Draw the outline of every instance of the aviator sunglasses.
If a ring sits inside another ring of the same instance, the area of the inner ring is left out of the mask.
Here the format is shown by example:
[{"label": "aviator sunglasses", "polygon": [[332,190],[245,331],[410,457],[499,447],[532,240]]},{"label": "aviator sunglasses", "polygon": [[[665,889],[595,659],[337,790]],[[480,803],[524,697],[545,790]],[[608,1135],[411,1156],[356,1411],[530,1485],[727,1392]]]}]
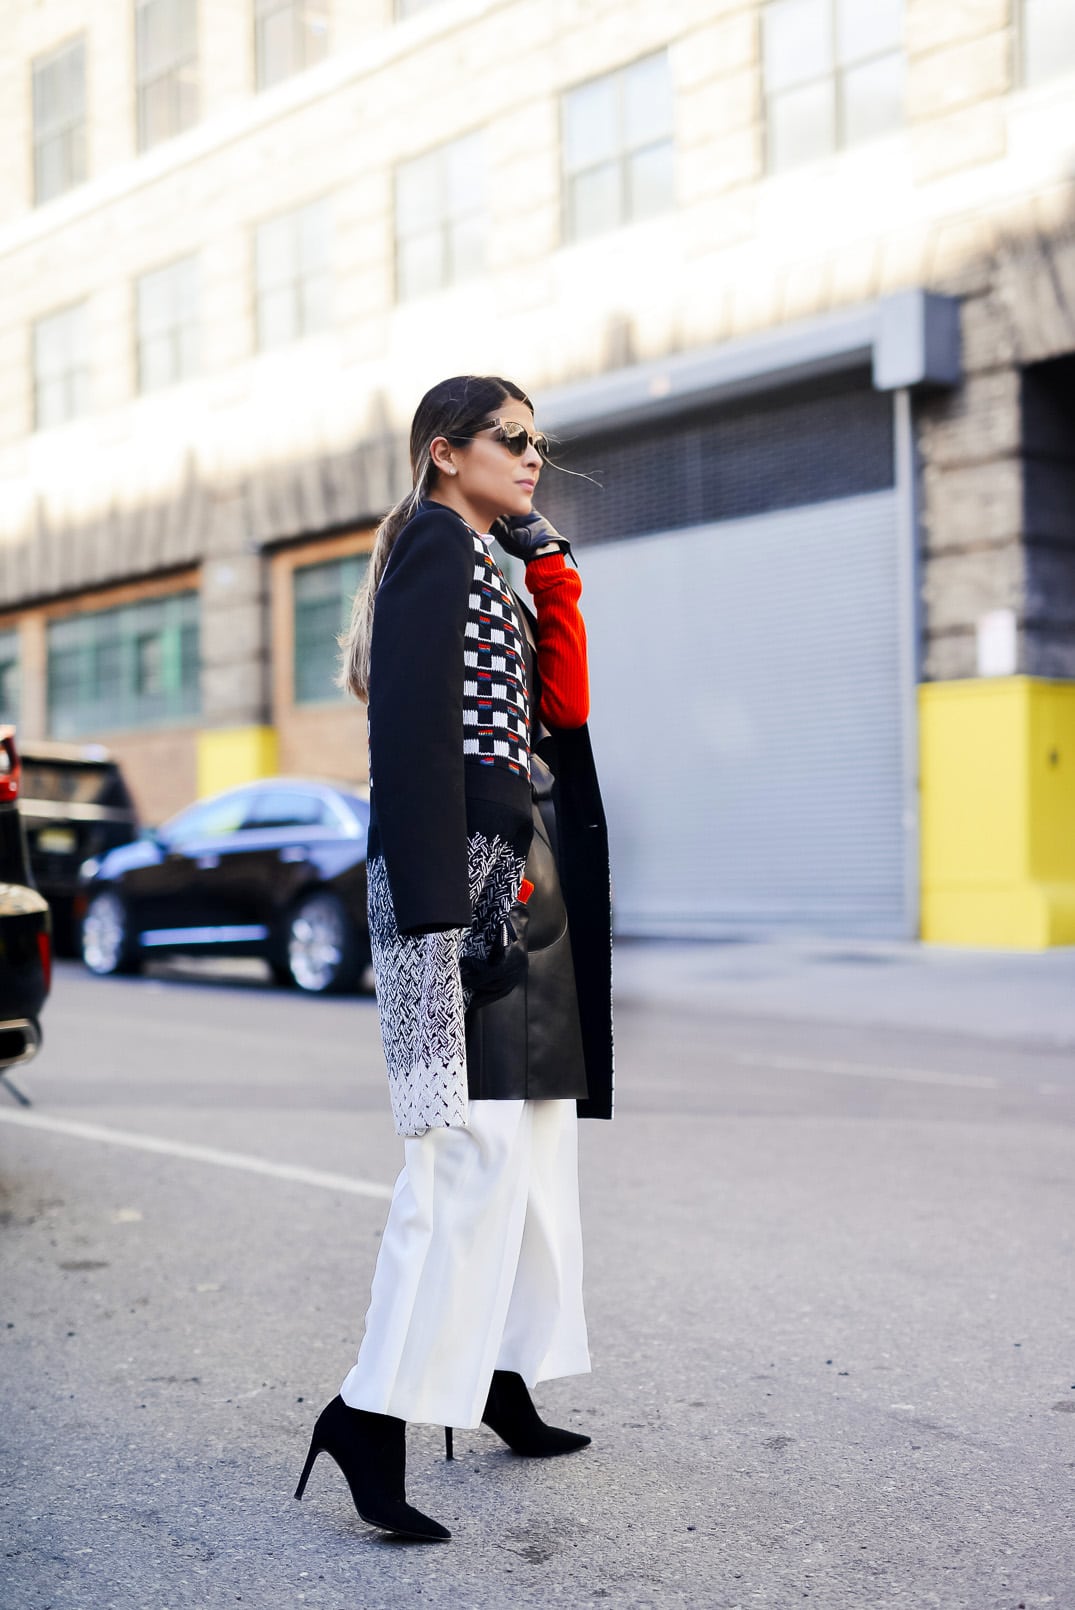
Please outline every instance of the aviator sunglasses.
[{"label": "aviator sunglasses", "polygon": [[479,429],[479,431],[496,427],[497,434],[493,439],[504,445],[513,456],[522,457],[528,445],[533,446],[544,462],[548,459],[550,452],[550,443],[548,438],[543,432],[531,433],[520,422],[498,418],[488,419]]}]

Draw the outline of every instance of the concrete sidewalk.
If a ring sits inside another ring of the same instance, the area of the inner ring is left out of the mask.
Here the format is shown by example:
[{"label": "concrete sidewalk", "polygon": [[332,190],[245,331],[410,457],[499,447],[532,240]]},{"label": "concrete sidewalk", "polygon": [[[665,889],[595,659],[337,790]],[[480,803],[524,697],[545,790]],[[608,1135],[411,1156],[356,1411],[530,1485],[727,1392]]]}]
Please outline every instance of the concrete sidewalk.
[{"label": "concrete sidewalk", "polygon": [[797,936],[763,937],[744,936],[716,941],[618,940],[613,958],[617,1001],[642,1005],[673,1005],[689,1011],[922,1029],[1075,1050],[1075,946],[1037,953],[961,949],[920,944]]}]

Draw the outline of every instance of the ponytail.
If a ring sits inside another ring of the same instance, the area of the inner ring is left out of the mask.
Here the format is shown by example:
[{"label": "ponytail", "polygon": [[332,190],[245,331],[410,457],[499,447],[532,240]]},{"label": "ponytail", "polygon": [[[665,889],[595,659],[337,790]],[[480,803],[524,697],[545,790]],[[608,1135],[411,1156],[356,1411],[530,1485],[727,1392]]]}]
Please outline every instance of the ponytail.
[{"label": "ponytail", "polygon": [[362,703],[368,702],[371,647],[375,596],[398,535],[416,511],[421,495],[421,488],[414,488],[393,507],[378,526],[365,577],[355,593],[349,625],[337,640],[341,653],[336,683],[344,692],[349,691]]}]

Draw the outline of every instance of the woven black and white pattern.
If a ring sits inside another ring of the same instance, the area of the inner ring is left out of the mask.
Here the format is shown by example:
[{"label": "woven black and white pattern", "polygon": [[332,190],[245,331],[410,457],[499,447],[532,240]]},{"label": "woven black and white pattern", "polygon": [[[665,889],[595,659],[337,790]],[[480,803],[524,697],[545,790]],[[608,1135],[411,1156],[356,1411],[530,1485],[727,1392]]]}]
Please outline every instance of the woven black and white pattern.
[{"label": "woven black and white pattern", "polygon": [[521,625],[511,593],[484,540],[474,533],[475,562],[468,607],[464,656],[463,739],[464,756],[484,764],[501,765],[529,777],[530,715],[524,663]]},{"label": "woven black and white pattern", "polygon": [[368,912],[381,1032],[388,1072],[390,1096],[397,1132],[405,1136],[418,1136],[430,1128],[466,1126],[467,1119],[467,1072],[464,1017],[468,1000],[460,979],[460,961],[463,956],[485,959],[516,899],[526,863],[503,839],[475,833],[468,838],[468,873],[474,916],[470,927],[420,936],[399,934],[384,858],[376,855],[368,863]]}]

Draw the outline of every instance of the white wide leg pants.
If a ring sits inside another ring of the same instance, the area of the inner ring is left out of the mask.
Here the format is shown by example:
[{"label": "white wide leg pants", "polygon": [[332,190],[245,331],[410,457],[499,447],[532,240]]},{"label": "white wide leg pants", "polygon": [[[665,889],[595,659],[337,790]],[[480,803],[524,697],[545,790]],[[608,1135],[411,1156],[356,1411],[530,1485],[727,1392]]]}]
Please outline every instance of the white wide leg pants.
[{"label": "white wide leg pants", "polygon": [[418,1422],[465,1428],[479,1425],[494,1369],[515,1371],[531,1386],[544,1379],[590,1371],[582,1293],[582,1244],[578,1197],[576,1105],[573,1100],[521,1101],[471,1100],[467,1128],[437,1128],[405,1141],[405,1166],[398,1177],[376,1265],[364,1338],[355,1364],[340,1387],[347,1405]]}]

